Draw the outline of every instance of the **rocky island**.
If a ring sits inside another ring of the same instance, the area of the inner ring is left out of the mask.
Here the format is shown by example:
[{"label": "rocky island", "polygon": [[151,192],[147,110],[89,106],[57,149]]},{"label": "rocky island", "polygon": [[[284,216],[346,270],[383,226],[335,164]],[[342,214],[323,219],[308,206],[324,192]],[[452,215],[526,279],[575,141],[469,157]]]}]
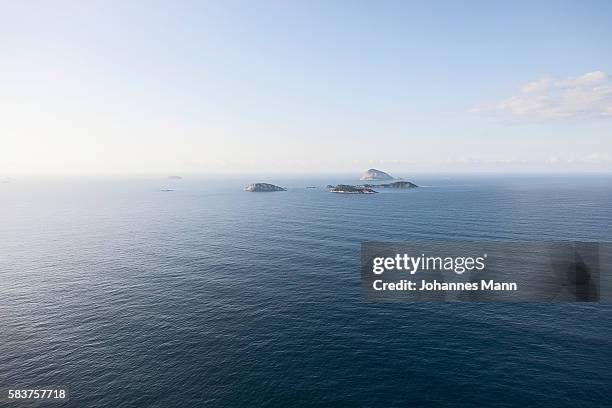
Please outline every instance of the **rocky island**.
[{"label": "rocky island", "polygon": [[250,192],[267,192],[286,191],[286,189],[272,184],[266,183],[255,183],[249,185],[244,188],[245,191]]},{"label": "rocky island", "polygon": [[387,173],[380,170],[375,169],[371,168],[362,174],[360,180],[393,180],[394,178],[390,175]]},{"label": "rocky island", "polygon": [[359,186],[347,185],[340,184],[330,189],[330,192],[334,193],[357,194],[374,194],[378,192],[368,187],[363,186]]},{"label": "rocky island", "polygon": [[419,187],[415,184],[407,181],[397,181],[392,183],[384,184],[365,184],[361,187],[372,188],[393,188],[397,189],[414,188]]}]

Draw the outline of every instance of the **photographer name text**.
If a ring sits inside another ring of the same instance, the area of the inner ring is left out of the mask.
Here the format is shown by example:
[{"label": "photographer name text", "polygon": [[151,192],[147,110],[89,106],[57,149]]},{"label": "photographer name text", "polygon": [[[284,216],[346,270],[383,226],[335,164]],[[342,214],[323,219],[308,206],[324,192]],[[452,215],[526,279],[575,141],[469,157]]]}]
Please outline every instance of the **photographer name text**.
[{"label": "photographer name text", "polygon": [[[454,257],[428,256],[424,254],[417,256],[411,256],[407,254],[398,254],[393,257],[377,257],[372,260],[372,274],[379,276],[388,271],[400,271],[413,275],[419,272],[437,271],[444,272],[451,272],[457,275],[461,275],[466,272],[480,272],[486,270],[487,253],[480,256]],[[448,282],[422,279],[418,280],[403,279],[387,282],[382,279],[375,279],[372,283],[373,289],[377,291],[517,291],[517,282],[501,282],[490,279],[482,279],[478,281],[462,282]]]}]

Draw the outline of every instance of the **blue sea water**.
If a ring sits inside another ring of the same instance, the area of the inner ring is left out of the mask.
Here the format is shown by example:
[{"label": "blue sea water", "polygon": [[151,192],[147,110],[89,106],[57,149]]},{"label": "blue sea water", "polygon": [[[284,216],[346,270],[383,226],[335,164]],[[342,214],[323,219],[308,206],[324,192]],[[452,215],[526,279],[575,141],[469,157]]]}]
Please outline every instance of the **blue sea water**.
[{"label": "blue sea water", "polygon": [[[295,407],[518,406],[593,407],[612,406],[612,305],[600,304],[362,302],[360,290],[359,253],[361,241],[415,241],[476,240],[529,241],[566,240],[612,241],[612,176],[601,175],[443,176],[421,175],[410,179],[423,187],[405,191],[387,191],[374,195],[330,194],[322,187],[344,181],[339,176],[253,179],[244,178],[171,180],[164,178],[16,179],[0,185],[0,389],[69,386],[69,402],[32,404],[11,402],[9,406],[127,407]],[[241,187],[257,180],[287,186],[288,192],[246,194]]]}]

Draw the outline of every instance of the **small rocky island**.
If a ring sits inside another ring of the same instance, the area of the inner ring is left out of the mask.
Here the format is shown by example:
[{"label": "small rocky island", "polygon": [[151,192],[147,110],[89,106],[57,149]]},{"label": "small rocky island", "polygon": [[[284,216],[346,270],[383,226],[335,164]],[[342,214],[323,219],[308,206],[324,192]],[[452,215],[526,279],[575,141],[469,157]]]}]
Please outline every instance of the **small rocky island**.
[{"label": "small rocky island", "polygon": [[362,174],[360,180],[393,180],[394,178],[390,175],[387,173],[380,170],[375,169],[371,168]]},{"label": "small rocky island", "polygon": [[372,194],[379,193],[373,189],[376,188],[404,189],[419,187],[415,184],[407,181],[397,181],[392,183],[382,184],[372,184],[354,185],[350,185],[340,184],[336,186],[328,185],[327,187],[329,191],[335,193],[358,194]]},{"label": "small rocky island", "polygon": [[255,183],[249,185],[244,188],[245,191],[250,192],[267,192],[286,191],[286,189],[272,184],[266,183]]},{"label": "small rocky island", "polygon": [[394,182],[385,184],[364,184],[363,187],[370,188],[392,188],[397,189],[414,188],[419,187],[415,184],[407,181],[398,181]]},{"label": "small rocky island", "polygon": [[347,185],[340,184],[330,189],[330,192],[334,193],[355,194],[374,194],[378,192],[368,187],[363,186],[359,186]]}]

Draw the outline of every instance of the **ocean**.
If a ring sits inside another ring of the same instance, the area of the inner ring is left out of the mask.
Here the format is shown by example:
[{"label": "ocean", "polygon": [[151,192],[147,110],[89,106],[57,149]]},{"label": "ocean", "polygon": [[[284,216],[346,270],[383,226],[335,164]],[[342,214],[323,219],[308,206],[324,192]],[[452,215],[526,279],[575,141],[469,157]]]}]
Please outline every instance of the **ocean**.
[{"label": "ocean", "polygon": [[[368,195],[329,194],[325,184],[358,183],[345,176],[322,176],[250,178],[246,177],[169,179],[165,177],[17,178],[0,185],[0,388],[69,387],[70,399],[65,402],[11,402],[6,406],[126,407],[297,407],[516,406],[595,407],[612,406],[612,304],[562,303],[364,302],[360,289],[360,244],[364,241],[612,241],[612,175],[418,175],[408,178],[421,188]],[[262,181],[287,187],[286,192],[248,193],[241,190],[245,184]]]}]

